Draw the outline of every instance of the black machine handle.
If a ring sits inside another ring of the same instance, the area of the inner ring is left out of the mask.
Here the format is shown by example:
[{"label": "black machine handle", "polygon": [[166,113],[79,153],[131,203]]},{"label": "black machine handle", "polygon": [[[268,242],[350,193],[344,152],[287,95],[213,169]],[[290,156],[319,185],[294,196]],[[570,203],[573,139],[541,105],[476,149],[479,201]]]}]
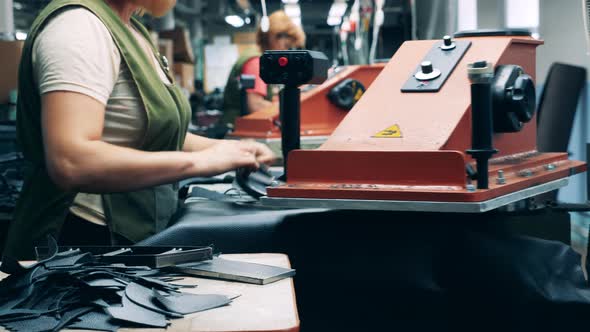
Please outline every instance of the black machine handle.
[{"label": "black machine handle", "polygon": [[282,148],[285,171],[285,175],[281,178],[286,180],[288,155],[291,151],[300,148],[300,91],[299,86],[305,84],[322,84],[327,78],[327,73],[330,66],[329,60],[323,53],[314,51],[302,50],[289,50],[287,51],[266,51],[260,58],[260,76],[265,83],[270,84],[283,84],[284,87],[280,94],[280,109]]},{"label": "black machine handle", "polygon": [[469,78],[471,82],[471,98],[472,120],[472,148],[466,151],[468,154],[472,155],[476,162],[477,173],[476,176],[478,189],[488,189],[488,162],[491,156],[498,152],[493,147],[493,126],[492,103],[492,83],[494,79],[494,69],[491,63],[484,61],[480,61],[469,65],[468,70]]},{"label": "black machine handle", "polygon": [[294,150],[300,149],[300,90],[298,87],[290,86],[285,86],[280,95],[280,117],[282,126],[281,129],[281,145],[285,166],[285,175],[286,173],[287,159],[288,153]]},{"label": "black machine handle", "polygon": [[247,90],[255,87],[255,82],[256,78],[254,75],[242,74],[239,78],[240,102],[240,116],[244,116],[249,114]]}]

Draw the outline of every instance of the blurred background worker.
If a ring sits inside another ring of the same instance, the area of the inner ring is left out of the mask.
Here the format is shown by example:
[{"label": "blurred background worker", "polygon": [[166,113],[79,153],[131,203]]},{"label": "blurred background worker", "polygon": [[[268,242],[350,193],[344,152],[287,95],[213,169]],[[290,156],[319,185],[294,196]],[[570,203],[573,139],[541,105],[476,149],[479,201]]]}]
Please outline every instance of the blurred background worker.
[{"label": "blurred background worker", "polygon": [[289,16],[283,11],[279,10],[269,16],[269,20],[270,24],[267,32],[263,32],[260,25],[257,30],[257,44],[260,50],[253,50],[242,54],[234,65],[228,79],[224,93],[224,102],[223,106],[224,114],[222,119],[222,123],[227,124],[233,124],[235,120],[240,114],[239,79],[242,74],[252,75],[256,77],[254,89],[248,89],[247,108],[249,113],[255,112],[271,106],[272,91],[262,80],[259,76],[259,58],[262,53],[267,50],[286,50],[294,48],[304,48],[306,36],[301,27],[295,24]]}]

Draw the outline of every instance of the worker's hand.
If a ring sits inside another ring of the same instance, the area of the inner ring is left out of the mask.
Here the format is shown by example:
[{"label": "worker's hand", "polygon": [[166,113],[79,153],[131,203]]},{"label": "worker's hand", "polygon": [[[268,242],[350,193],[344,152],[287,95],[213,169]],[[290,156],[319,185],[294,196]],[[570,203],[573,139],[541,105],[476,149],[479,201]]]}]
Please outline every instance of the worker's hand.
[{"label": "worker's hand", "polygon": [[269,165],[273,163],[276,159],[276,157],[269,147],[264,144],[251,140],[245,140],[241,143],[247,144],[251,150],[255,155],[256,159],[258,163],[263,164]]},{"label": "worker's hand", "polygon": [[244,168],[254,171],[258,169],[260,165],[257,155],[261,155],[258,151],[259,147],[249,142],[245,142],[229,140],[221,140],[212,146],[206,149],[194,153],[196,158],[195,165],[198,170],[198,176],[211,176],[219,174],[239,168]]}]

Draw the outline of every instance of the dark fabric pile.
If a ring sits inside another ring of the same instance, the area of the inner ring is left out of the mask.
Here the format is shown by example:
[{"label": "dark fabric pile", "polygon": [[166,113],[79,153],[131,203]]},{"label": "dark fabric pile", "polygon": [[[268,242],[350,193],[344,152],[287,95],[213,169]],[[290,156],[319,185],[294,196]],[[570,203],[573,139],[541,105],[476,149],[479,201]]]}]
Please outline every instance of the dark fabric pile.
[{"label": "dark fabric pile", "polygon": [[165,328],[170,324],[169,319],[180,318],[188,314],[227,305],[232,301],[225,295],[198,295],[181,292],[180,289],[187,286],[174,284],[178,277],[145,267],[136,267],[119,264],[103,265],[92,254],[74,250],[58,253],[57,245],[50,241],[51,257],[29,267],[22,267],[19,262],[5,257],[0,270],[10,275],[0,282],[0,325],[11,331],[57,331],[64,328],[69,328],[114,331],[122,327],[144,327]]},{"label": "dark fabric pile", "polygon": [[17,200],[22,188],[23,180],[24,160],[21,153],[11,152],[13,153],[4,154],[0,155],[0,213],[13,213]]}]

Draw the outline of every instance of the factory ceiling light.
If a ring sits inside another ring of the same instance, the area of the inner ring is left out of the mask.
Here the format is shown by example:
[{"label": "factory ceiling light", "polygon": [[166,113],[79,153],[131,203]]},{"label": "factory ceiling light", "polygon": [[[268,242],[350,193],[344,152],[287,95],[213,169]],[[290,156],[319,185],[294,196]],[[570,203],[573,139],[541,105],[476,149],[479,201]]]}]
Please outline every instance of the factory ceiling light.
[{"label": "factory ceiling light", "polygon": [[335,17],[342,17],[345,13],[347,9],[348,5],[347,5],[346,1],[340,0],[335,0],[331,6],[329,12],[328,16]]},{"label": "factory ceiling light", "polygon": [[299,4],[295,3],[291,3],[289,4],[284,4],[283,8],[287,16],[289,16],[293,22],[297,25],[301,26],[301,10]]},{"label": "factory ceiling light", "polygon": [[342,22],[342,16],[345,14],[348,7],[346,0],[334,0],[330,8],[327,19],[327,24],[331,26],[336,26],[341,24]]},{"label": "factory ceiling light", "polygon": [[256,21],[256,13],[252,9],[249,0],[230,0],[226,2],[225,13],[225,22],[235,28],[240,28],[246,25],[250,25]]},{"label": "factory ceiling light", "polygon": [[242,27],[245,23],[244,19],[237,15],[229,15],[225,16],[225,22],[236,28]]},{"label": "factory ceiling light", "polygon": [[284,6],[284,10],[287,16],[292,17],[300,17],[301,15],[301,10],[299,5],[297,4],[285,4]]},{"label": "factory ceiling light", "polygon": [[327,24],[330,26],[335,26],[340,25],[342,21],[341,17],[332,16],[328,16],[327,20]]}]

